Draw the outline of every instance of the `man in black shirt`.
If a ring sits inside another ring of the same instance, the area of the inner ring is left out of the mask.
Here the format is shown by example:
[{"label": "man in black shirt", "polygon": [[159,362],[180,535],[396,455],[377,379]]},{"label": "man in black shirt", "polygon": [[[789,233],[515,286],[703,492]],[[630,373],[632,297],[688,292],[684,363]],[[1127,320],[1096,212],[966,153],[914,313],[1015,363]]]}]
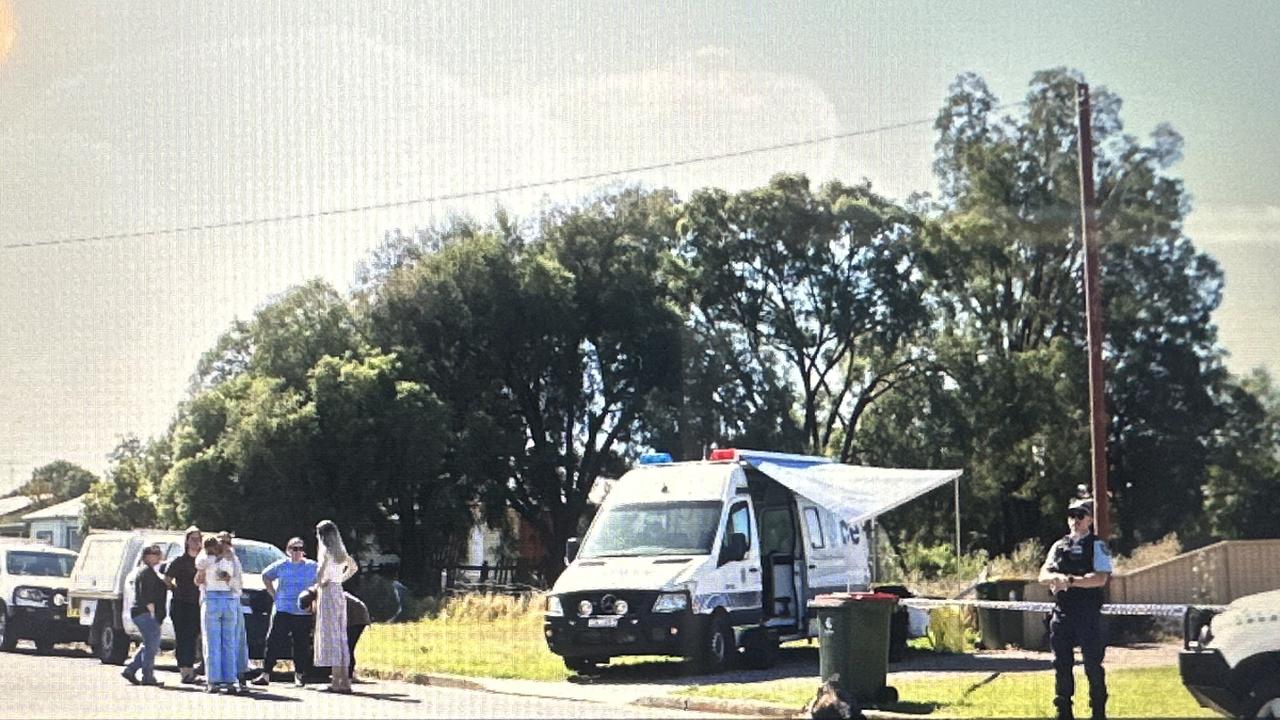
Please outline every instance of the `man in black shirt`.
[{"label": "man in black shirt", "polygon": [[[154,677],[155,658],[159,649],[161,636],[160,625],[164,619],[167,594],[167,585],[154,569],[162,557],[162,550],[157,544],[144,548],[142,556],[143,564],[133,571],[129,579],[134,589],[134,602],[130,612],[133,620],[143,636],[143,643],[121,675],[132,684],[161,685]],[[137,677],[136,672],[140,667],[143,675],[140,682]]]}]

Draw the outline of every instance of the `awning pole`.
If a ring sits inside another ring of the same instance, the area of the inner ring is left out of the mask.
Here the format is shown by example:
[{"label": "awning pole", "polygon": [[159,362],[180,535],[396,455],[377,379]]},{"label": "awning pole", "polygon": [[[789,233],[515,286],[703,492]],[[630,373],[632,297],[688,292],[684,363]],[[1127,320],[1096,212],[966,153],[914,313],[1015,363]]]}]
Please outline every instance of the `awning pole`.
[{"label": "awning pole", "polygon": [[953,481],[954,493],[955,525],[955,556],[958,565],[960,557],[960,511],[959,476]]}]

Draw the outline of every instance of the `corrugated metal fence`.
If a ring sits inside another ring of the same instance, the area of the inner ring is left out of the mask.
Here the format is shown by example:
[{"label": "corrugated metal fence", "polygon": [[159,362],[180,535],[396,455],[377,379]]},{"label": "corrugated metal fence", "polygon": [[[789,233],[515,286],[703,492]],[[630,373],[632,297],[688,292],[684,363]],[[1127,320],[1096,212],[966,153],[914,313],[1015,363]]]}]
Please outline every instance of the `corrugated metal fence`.
[{"label": "corrugated metal fence", "polygon": [[1239,597],[1268,590],[1280,589],[1280,539],[1222,541],[1131,572],[1114,575],[1110,581],[1109,601],[1115,603],[1153,603],[1226,604]]}]

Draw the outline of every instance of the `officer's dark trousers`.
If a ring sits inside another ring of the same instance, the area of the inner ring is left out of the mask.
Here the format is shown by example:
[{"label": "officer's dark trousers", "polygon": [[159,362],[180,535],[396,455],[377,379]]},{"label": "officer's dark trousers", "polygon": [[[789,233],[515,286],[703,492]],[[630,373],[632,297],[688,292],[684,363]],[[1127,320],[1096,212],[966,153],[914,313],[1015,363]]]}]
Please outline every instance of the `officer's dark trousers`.
[{"label": "officer's dark trousers", "polygon": [[1055,684],[1055,703],[1060,715],[1070,715],[1075,686],[1073,672],[1074,656],[1073,647],[1081,647],[1085,673],[1089,683],[1090,703],[1094,717],[1104,717],[1107,694],[1105,682],[1105,672],[1102,666],[1105,650],[1105,642],[1101,630],[1101,615],[1097,611],[1069,612],[1054,610],[1050,622],[1050,643],[1054,654]]},{"label": "officer's dark trousers", "polygon": [[274,668],[277,659],[282,656],[291,639],[291,651],[296,673],[303,674],[310,671],[312,664],[312,637],[314,626],[314,616],[309,614],[292,614],[273,610],[262,669],[269,675]]}]

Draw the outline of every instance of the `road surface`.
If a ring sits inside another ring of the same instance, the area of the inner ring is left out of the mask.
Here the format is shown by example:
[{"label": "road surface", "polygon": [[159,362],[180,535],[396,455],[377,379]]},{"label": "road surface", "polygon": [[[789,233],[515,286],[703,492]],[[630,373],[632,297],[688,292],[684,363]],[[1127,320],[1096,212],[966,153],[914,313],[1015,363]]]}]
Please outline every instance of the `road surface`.
[{"label": "road surface", "polygon": [[456,688],[442,688],[381,680],[357,685],[352,696],[331,695],[318,691],[323,685],[298,689],[288,682],[274,682],[267,688],[256,688],[250,696],[209,695],[198,686],[180,685],[171,664],[161,664],[157,677],[166,684],[162,687],[131,686],[120,675],[121,667],[104,665],[80,651],[60,649],[43,656],[21,646],[17,652],[0,654],[0,718],[65,718],[72,717],[242,719],[252,717],[316,719],[333,717],[352,718],[636,718],[672,717],[707,718],[706,714],[614,704],[511,695]]}]

